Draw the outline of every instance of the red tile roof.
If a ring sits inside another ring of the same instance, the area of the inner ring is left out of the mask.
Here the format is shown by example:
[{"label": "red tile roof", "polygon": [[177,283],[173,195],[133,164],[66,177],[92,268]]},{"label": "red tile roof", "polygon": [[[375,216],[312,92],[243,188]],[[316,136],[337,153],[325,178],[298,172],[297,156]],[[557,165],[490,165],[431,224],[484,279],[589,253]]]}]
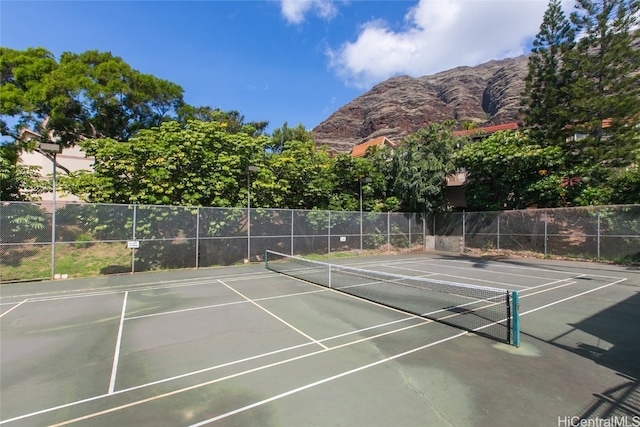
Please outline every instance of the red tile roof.
[{"label": "red tile roof", "polygon": [[352,149],[351,154],[352,157],[360,157],[364,156],[366,152],[369,147],[386,145],[392,148],[396,148],[396,143],[395,143],[386,137],[385,136],[381,136],[357,145]]}]

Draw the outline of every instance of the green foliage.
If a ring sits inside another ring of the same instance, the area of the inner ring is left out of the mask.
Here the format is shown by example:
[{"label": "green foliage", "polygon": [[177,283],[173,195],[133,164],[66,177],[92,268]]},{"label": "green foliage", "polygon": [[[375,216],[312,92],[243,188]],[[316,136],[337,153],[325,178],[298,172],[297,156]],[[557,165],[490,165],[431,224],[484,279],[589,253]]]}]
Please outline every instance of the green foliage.
[{"label": "green foliage", "polygon": [[546,144],[551,143],[556,144],[561,142],[567,137],[568,125],[571,119],[568,115],[571,98],[565,86],[570,82],[571,77],[563,60],[564,55],[574,47],[575,32],[562,10],[562,6],[560,0],[550,0],[549,4],[538,33],[534,41],[528,65],[529,70],[526,78],[522,101],[526,124],[532,128],[532,136]]},{"label": "green foliage", "polygon": [[535,205],[543,205],[545,201],[551,205],[555,204],[560,182],[556,181],[554,174],[562,162],[562,151],[558,146],[542,147],[534,142],[527,135],[516,132],[498,132],[479,142],[467,145],[455,155],[456,166],[467,168],[468,179],[465,189],[467,204],[471,210],[481,210],[520,209]]},{"label": "green foliage", "polygon": [[295,209],[327,208],[329,202],[329,196],[334,186],[336,177],[331,169],[332,160],[328,152],[323,148],[316,148],[311,136],[301,125],[294,129],[288,128],[285,122],[283,128],[275,130],[271,139],[266,146],[269,150],[265,164],[257,174],[254,186],[258,205],[262,207],[290,208]]},{"label": "green foliage", "polygon": [[2,231],[3,241],[13,243],[41,241],[46,239],[45,227],[46,213],[39,206],[27,203],[17,203],[2,205]]},{"label": "green foliage", "polygon": [[190,121],[185,129],[179,122],[166,122],[155,128],[140,131],[137,136],[126,142],[120,142],[113,139],[87,140],[80,144],[90,156],[95,156],[94,174],[79,173],[61,181],[61,187],[92,202],[156,204],[194,206],[243,206],[246,199],[246,169],[249,164],[264,163],[264,149],[268,141],[266,136],[253,137],[244,133],[227,133],[225,123]]},{"label": "green foliage", "polygon": [[57,142],[67,146],[86,138],[111,138],[117,140],[126,140],[140,129],[158,125],[183,105],[182,95],[183,90],[180,86],[133,69],[120,58],[107,52],[89,51],[79,54],[64,52],[57,63],[51,53],[43,48],[29,49],[22,51],[2,47],[0,59],[1,85],[0,110],[3,126],[3,134],[19,138],[17,131],[11,132],[8,128],[6,118],[17,120],[20,126],[38,127],[47,117],[46,132],[41,132],[44,137],[56,136]]},{"label": "green foliage", "polygon": [[571,160],[576,164],[589,165],[598,164],[610,167],[629,165],[631,151],[637,148],[640,129],[636,126],[640,121],[640,51],[633,47],[633,38],[639,36],[635,28],[639,24],[640,4],[636,1],[619,0],[594,2],[585,0],[578,0],[571,20],[580,36],[575,49],[567,53],[565,60],[570,68],[573,78],[569,86],[573,100],[570,111],[575,132],[587,135],[583,140],[573,142],[569,148],[578,154]]},{"label": "green foliage", "polygon": [[41,193],[45,192],[48,188],[48,183],[44,182],[39,179],[39,167],[35,166],[25,166],[21,165],[18,153],[18,147],[13,144],[0,145],[0,201],[19,201],[36,200]]},{"label": "green foliage", "polygon": [[444,189],[446,185],[446,176],[456,171],[453,159],[453,149],[456,143],[452,131],[454,123],[448,122],[443,124],[432,124],[427,127],[404,139],[394,153],[389,172],[390,184],[393,194],[401,200],[401,211],[431,213],[444,209],[446,202],[444,194]]}]

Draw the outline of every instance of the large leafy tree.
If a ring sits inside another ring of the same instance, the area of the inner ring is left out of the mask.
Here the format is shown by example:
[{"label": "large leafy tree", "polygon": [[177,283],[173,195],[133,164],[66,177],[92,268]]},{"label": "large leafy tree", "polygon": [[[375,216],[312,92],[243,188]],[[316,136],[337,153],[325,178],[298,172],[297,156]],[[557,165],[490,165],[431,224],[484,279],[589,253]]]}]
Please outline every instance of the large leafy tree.
[{"label": "large leafy tree", "polygon": [[18,130],[10,127],[9,122],[17,122],[17,127],[38,128],[42,123],[46,123],[46,129],[40,129],[43,137],[54,135],[58,142],[64,145],[74,144],[85,139],[109,138],[120,141],[125,141],[141,129],[159,125],[184,104],[182,99],[183,89],[176,84],[135,70],[122,59],[107,52],[89,51],[79,54],[66,52],[62,54],[58,63],[50,52],[42,48],[31,48],[23,51],[6,48],[0,48],[0,71],[1,79],[0,114],[3,135],[8,135],[17,140],[19,136]]},{"label": "large leafy tree", "polygon": [[155,128],[141,130],[136,136],[125,142],[110,138],[87,140],[80,143],[88,155],[95,157],[94,172],[74,174],[68,179],[62,178],[61,183],[67,190],[92,202],[128,203],[227,207],[242,206],[246,205],[246,171],[248,166],[265,164],[265,148],[270,140],[265,136],[255,136],[242,132],[228,133],[225,123],[192,121],[185,126],[175,122],[166,122]]},{"label": "large leafy tree", "polygon": [[331,168],[333,161],[329,153],[323,148],[317,148],[310,133],[301,124],[294,128],[289,128],[286,123],[280,128],[275,130],[268,145],[267,162],[259,172],[255,185],[256,189],[257,205],[265,207],[272,207],[298,209],[327,208],[329,204],[329,199],[335,185],[336,177]]},{"label": "large leafy tree", "polygon": [[558,170],[562,164],[562,149],[557,146],[542,147],[526,135],[515,132],[498,132],[479,142],[466,145],[455,155],[456,164],[467,169],[467,182],[465,186],[466,201],[471,210],[481,210],[521,209],[531,206],[547,207],[556,205],[561,197],[560,174]]},{"label": "large leafy tree", "polygon": [[263,134],[268,125],[268,121],[246,122],[244,115],[235,110],[225,111],[218,108],[214,108],[207,106],[196,107],[186,104],[177,110],[177,120],[185,124],[192,120],[196,120],[206,122],[214,121],[225,124],[227,131],[232,133],[241,132],[250,133],[256,136]]},{"label": "large leafy tree", "polygon": [[25,166],[20,163],[19,153],[16,145],[12,144],[0,145],[0,201],[22,201],[35,199],[48,188],[48,184],[40,180],[39,167],[33,166]]},{"label": "large leafy tree", "polygon": [[400,143],[393,156],[390,173],[392,181],[390,186],[395,195],[401,200],[401,209],[406,211],[430,213],[439,211],[446,206],[444,190],[446,186],[446,176],[456,171],[453,159],[453,152],[456,142],[452,132],[454,124],[452,121],[441,124],[431,124],[427,127],[407,137]]},{"label": "large leafy tree", "polygon": [[637,125],[640,121],[640,51],[637,46],[640,4],[637,0],[577,0],[576,11],[571,14],[571,22],[575,25],[578,38],[577,47],[565,55],[565,61],[573,74],[570,88],[572,100],[570,113],[573,120],[572,127],[575,132],[587,136],[570,146],[570,153],[577,153],[572,163],[598,164],[609,167],[628,164],[631,158],[631,152],[638,147],[640,130]]},{"label": "large leafy tree", "polygon": [[525,88],[522,101],[526,124],[531,130],[533,137],[545,144],[557,144],[566,139],[570,118],[568,114],[570,109],[571,99],[567,89],[570,82],[570,76],[563,60],[565,54],[573,48],[574,44],[575,32],[569,21],[563,12],[560,0],[551,0],[544,15],[540,30],[533,42],[533,46],[528,64],[529,71],[525,80]]}]

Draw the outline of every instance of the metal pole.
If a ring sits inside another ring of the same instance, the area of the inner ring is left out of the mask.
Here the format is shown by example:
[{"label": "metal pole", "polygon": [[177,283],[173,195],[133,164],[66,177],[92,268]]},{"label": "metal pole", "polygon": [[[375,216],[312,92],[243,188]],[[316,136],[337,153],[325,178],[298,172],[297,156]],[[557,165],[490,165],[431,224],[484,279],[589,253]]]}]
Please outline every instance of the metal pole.
[{"label": "metal pole", "polygon": [[511,340],[513,346],[518,347],[520,346],[520,331],[519,308],[519,295],[517,291],[512,291],[511,297],[511,301],[512,307],[511,306],[512,326],[512,336]]},{"label": "metal pole", "polygon": [[362,186],[363,182],[368,183],[372,181],[372,179],[368,177],[364,177],[359,179],[360,197],[359,196],[360,202],[360,254],[362,254],[363,248],[363,197]]},{"label": "metal pole", "polygon": [[601,219],[600,210],[597,210],[597,260],[600,261],[600,251],[601,231]]},{"label": "metal pole", "polygon": [[248,189],[247,196],[247,231],[248,235],[247,246],[247,262],[250,262],[250,250],[251,242],[250,244],[251,234],[250,229],[251,225],[250,212],[251,207],[250,206],[250,172],[248,168],[247,170],[247,191]]},{"label": "metal pole", "polygon": [[[137,204],[134,204],[133,207],[132,233],[132,241],[136,241],[136,234],[137,212]],[[136,249],[134,248],[132,249],[131,258],[131,274],[135,273],[135,257]]]},{"label": "metal pole", "polygon": [[328,214],[327,232],[328,238],[328,242],[327,240],[328,248],[328,256],[331,257],[331,212],[329,209]]},{"label": "metal pole", "polygon": [[256,166],[248,166],[246,170],[247,174],[247,262],[250,262],[251,244],[250,239],[251,241],[251,217],[250,212],[251,208],[250,197],[250,177],[252,172],[256,172],[260,169]]},{"label": "metal pole", "polygon": [[390,236],[391,232],[390,221],[390,212],[388,211],[386,217],[387,215],[387,253],[390,253]]},{"label": "metal pole", "polygon": [[466,236],[466,213],[467,212],[463,211],[462,216],[462,243],[461,247],[462,251],[460,252],[464,253],[466,245],[466,240],[465,242]]},{"label": "metal pole", "polygon": [[56,226],[56,195],[57,191],[56,184],[56,151],[53,154],[53,179],[52,210],[52,228],[51,257],[51,280],[55,280],[55,256]]},{"label": "metal pole", "polygon": [[196,256],[195,263],[195,268],[198,269],[199,267],[199,243],[200,237],[199,239],[200,219],[200,207],[197,207],[196,214],[196,237],[195,258]]},{"label": "metal pole", "polygon": [[497,217],[497,250],[500,250],[500,222],[501,216],[500,212],[498,212]]},{"label": "metal pole", "polygon": [[547,245],[548,233],[547,235],[548,227],[548,220],[547,213],[545,210],[544,215],[544,255],[546,258],[547,254]]},{"label": "metal pole", "polygon": [[359,180],[360,184],[360,255],[362,255],[362,179]]}]

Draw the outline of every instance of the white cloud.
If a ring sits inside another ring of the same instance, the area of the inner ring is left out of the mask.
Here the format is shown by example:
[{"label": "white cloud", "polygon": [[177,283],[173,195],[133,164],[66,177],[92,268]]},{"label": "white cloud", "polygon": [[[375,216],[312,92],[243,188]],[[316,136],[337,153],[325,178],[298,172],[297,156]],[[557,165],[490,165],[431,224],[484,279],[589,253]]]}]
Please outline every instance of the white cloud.
[{"label": "white cloud", "polygon": [[298,24],[304,22],[306,15],[313,12],[320,17],[324,19],[329,19],[335,16],[337,12],[337,10],[332,0],[280,0],[281,10],[283,16],[289,23]]},{"label": "white cloud", "polygon": [[328,49],[327,53],[331,68],[349,85],[365,89],[392,76],[406,74],[416,77],[431,74],[463,65],[473,66],[490,60],[516,56],[528,53],[530,49],[528,43],[537,34],[548,3],[544,0],[420,0],[418,4],[410,9],[405,16],[405,27],[399,30],[392,29],[384,20],[369,21],[361,27],[359,35],[355,41],[345,43],[337,49]]}]

